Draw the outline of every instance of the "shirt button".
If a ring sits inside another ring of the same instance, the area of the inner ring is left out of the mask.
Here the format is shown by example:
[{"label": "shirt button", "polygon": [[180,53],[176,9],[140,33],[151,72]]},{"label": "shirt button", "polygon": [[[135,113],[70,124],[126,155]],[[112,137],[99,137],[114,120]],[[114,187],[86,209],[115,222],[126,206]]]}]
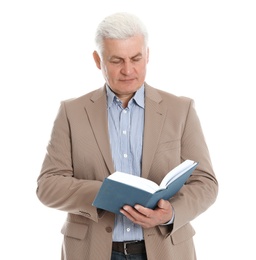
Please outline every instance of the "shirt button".
[{"label": "shirt button", "polygon": [[126,130],[123,130],[123,134],[126,135]]},{"label": "shirt button", "polygon": [[124,158],[127,158],[129,156],[126,154],[124,154]]},{"label": "shirt button", "polygon": [[130,228],[125,229],[128,231],[126,232],[130,232]]}]

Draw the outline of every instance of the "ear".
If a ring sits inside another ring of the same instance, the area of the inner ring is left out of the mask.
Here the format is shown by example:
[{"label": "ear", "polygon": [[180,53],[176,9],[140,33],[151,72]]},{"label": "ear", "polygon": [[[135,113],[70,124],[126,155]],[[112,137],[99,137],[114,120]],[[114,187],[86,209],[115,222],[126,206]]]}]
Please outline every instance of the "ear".
[{"label": "ear", "polygon": [[93,55],[93,57],[96,65],[98,69],[101,69],[101,60],[99,55],[96,50],[95,52],[94,50]]}]

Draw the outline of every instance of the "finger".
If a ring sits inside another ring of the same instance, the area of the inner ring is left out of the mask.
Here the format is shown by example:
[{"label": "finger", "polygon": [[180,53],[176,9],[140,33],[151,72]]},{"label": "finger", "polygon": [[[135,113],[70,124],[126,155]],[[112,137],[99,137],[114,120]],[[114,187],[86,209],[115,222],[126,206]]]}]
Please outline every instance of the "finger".
[{"label": "finger", "polygon": [[140,213],[133,207],[126,205],[119,211],[123,214],[131,219],[137,219],[140,215],[141,217],[141,213]]}]

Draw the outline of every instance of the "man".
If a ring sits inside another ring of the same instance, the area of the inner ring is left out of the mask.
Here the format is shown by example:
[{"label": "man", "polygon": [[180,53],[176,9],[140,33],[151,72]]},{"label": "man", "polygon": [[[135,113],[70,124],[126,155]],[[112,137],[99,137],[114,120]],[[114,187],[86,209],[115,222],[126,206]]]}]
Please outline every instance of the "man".
[{"label": "man", "polygon": [[[146,259],[151,260],[162,259],[195,260],[196,256],[193,241],[194,230],[190,222],[212,205],[217,198],[218,186],[212,167],[208,150],[192,100],[184,97],[178,97],[152,87],[145,82],[147,64],[149,59],[147,30],[138,18],[128,13],[117,13],[107,17],[99,24],[96,35],[97,50],[93,54],[96,65],[101,71],[106,82],[105,86],[78,98],[62,102],[54,124],[50,142],[47,148],[47,152],[38,181],[37,196],[44,205],[68,212],[67,219],[62,229],[64,237],[62,252],[62,260],[89,260]],[[137,204],[134,208],[126,205],[120,210],[121,216],[93,207],[92,203],[104,179],[114,172],[119,171],[144,177],[160,183],[164,175],[187,158],[200,163],[186,183],[176,195],[168,200],[160,200],[157,207],[153,210]]]}]

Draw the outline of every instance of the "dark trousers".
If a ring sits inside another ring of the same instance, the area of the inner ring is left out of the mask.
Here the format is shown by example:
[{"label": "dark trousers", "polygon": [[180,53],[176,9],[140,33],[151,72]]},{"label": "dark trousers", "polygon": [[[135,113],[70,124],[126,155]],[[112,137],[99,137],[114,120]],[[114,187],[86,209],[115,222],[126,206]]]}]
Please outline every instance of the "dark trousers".
[{"label": "dark trousers", "polygon": [[111,260],[147,260],[147,258],[146,254],[138,254],[130,255],[126,255],[120,252],[112,251],[112,253]]}]

